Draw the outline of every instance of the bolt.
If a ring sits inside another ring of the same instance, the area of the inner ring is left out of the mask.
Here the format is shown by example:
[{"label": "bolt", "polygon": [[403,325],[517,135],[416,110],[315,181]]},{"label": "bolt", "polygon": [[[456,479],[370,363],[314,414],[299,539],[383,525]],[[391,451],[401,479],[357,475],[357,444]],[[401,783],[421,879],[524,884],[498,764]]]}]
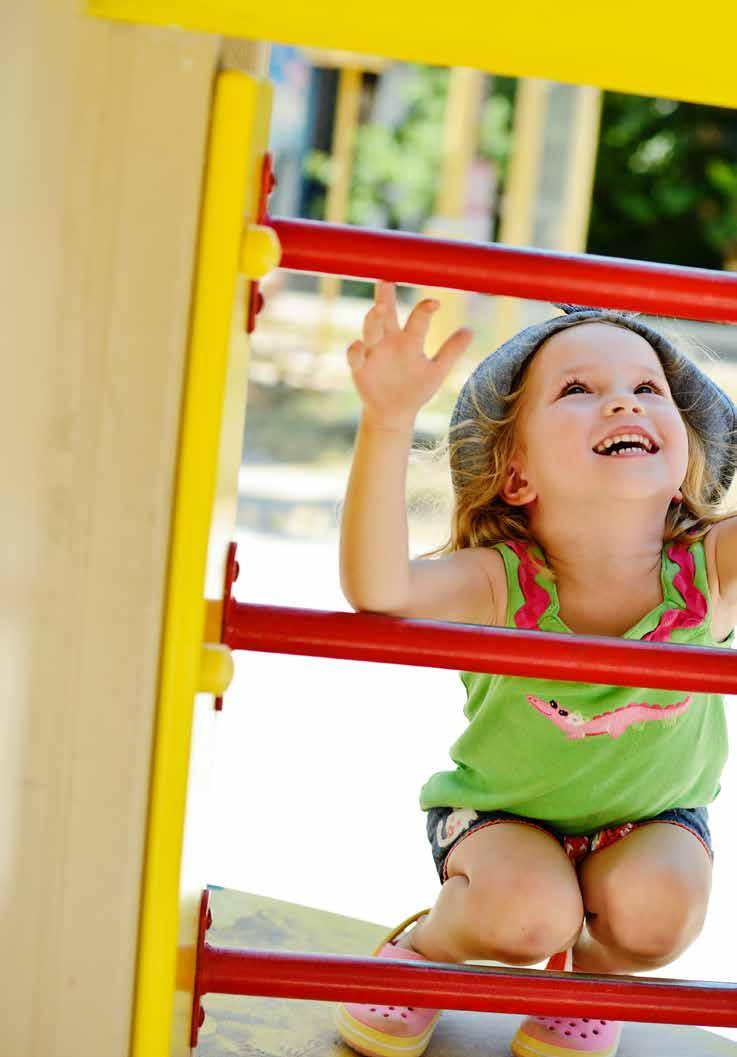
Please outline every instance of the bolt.
[{"label": "bolt", "polygon": [[206,1016],[204,1008],[202,1005],[200,1005],[198,1015],[198,1027],[201,1028],[204,1024]]}]

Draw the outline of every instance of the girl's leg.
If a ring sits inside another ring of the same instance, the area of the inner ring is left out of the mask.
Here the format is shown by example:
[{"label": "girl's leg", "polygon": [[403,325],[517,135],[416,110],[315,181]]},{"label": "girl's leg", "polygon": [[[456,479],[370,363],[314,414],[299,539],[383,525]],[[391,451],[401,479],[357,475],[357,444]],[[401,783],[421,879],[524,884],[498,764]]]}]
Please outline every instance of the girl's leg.
[{"label": "girl's leg", "polygon": [[628,973],[645,971],[667,965],[687,949],[703,928],[711,887],[712,868],[708,854],[696,836],[682,827],[663,822],[652,822],[638,827],[616,843],[591,854],[581,865],[579,873],[586,914],[586,925],[574,949],[574,965],[577,970],[592,973]]},{"label": "girl's leg", "polygon": [[432,961],[459,962],[469,960],[493,960],[514,965],[534,964],[572,945],[582,929],[584,908],[576,871],[562,848],[554,838],[539,829],[520,823],[501,821],[478,828],[465,836],[451,852],[447,869],[448,877],[433,908],[408,936],[405,943]]}]

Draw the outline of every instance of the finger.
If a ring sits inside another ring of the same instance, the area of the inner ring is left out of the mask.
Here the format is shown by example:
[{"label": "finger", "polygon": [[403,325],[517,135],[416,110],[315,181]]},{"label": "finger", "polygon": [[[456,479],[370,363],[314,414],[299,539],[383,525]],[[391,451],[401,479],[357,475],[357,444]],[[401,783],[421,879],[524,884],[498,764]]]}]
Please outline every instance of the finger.
[{"label": "finger", "polygon": [[367,314],[364,320],[363,327],[363,341],[368,346],[374,345],[381,341],[385,333],[385,324],[384,311],[382,305],[375,305]]},{"label": "finger", "polygon": [[431,299],[424,299],[414,306],[408,318],[404,328],[404,333],[411,338],[420,342],[424,342],[427,334],[432,317],[439,307],[439,302]]},{"label": "finger", "polygon": [[395,284],[383,281],[379,281],[376,285],[375,290],[375,298],[376,304],[381,306],[384,311],[384,319],[387,332],[395,332],[399,330],[399,322],[397,313],[396,292]]},{"label": "finger", "polygon": [[366,358],[366,350],[363,342],[357,339],[348,347],[346,355],[349,366],[352,371],[360,370],[363,366]]},{"label": "finger", "polygon": [[447,376],[453,367],[469,347],[473,338],[473,331],[468,328],[461,328],[452,334],[440,347],[431,360],[437,367],[442,377]]}]

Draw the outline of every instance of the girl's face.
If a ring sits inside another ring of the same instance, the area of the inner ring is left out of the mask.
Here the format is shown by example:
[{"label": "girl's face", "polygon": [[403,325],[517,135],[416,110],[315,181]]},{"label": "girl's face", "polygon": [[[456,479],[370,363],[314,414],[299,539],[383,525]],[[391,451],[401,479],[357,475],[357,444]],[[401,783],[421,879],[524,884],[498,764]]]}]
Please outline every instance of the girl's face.
[{"label": "girl's face", "polygon": [[[682,417],[673,399],[657,354],[643,338],[624,328],[604,323],[578,324],[551,337],[536,353],[527,371],[527,389],[519,422],[520,451],[513,462],[507,489],[528,483],[527,499],[520,490],[516,502],[551,499],[611,498],[625,500],[663,499],[666,507],[684,480],[688,459],[688,440]],[[601,448],[614,437],[624,438],[614,447]]]}]

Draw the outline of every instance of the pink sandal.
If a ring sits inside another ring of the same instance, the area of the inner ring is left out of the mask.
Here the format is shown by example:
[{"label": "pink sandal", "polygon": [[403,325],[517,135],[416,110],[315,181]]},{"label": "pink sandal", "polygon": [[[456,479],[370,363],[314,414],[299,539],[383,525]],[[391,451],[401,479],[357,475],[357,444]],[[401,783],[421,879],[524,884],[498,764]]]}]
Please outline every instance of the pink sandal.
[{"label": "pink sandal", "polygon": [[[528,1017],[521,1023],[511,1044],[511,1051],[514,1057],[570,1057],[574,1054],[584,1054],[588,1057],[614,1057],[618,1048],[622,1027],[622,1022],[591,1018],[560,1017]],[[545,968],[551,971],[572,971],[572,950],[553,955]]]},{"label": "pink sandal", "polygon": [[[341,1037],[355,1050],[367,1057],[419,1057],[425,1051],[441,1012],[436,1009],[419,1009],[415,1007],[349,1003],[337,1006],[335,1022]],[[429,911],[423,910],[400,924],[373,952],[373,956],[408,961],[427,961],[422,955],[412,950],[398,947],[395,941],[412,924]]]}]

